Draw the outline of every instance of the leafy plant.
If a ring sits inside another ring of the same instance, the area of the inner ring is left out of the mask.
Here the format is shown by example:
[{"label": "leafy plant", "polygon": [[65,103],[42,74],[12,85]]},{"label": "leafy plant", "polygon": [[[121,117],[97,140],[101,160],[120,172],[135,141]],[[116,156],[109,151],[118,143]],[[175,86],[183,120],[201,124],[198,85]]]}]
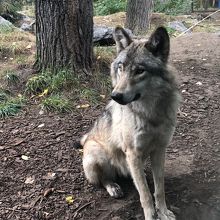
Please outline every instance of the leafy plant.
[{"label": "leafy plant", "polygon": [[44,99],[41,104],[42,108],[47,110],[48,111],[66,112],[71,112],[72,109],[71,106],[70,102],[66,99],[65,98],[58,95],[51,95],[51,96]]},{"label": "leafy plant", "polygon": [[122,11],[125,11],[126,7],[126,0],[96,0],[94,3],[94,13],[96,16],[99,15],[107,15]]}]

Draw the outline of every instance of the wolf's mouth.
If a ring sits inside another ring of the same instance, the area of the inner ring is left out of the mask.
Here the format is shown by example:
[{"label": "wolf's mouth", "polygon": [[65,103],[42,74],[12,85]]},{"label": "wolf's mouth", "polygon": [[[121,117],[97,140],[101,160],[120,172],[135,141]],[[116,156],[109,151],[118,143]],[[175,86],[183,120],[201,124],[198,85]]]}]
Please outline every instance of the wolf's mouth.
[{"label": "wolf's mouth", "polygon": [[135,101],[139,99],[141,95],[139,94],[141,93],[137,93],[132,101]]},{"label": "wolf's mouth", "polygon": [[118,101],[114,100],[117,102],[122,105],[125,105],[137,100],[142,96],[138,93],[138,94],[135,95],[134,99],[128,102],[124,101],[123,99],[121,100],[116,100]]}]

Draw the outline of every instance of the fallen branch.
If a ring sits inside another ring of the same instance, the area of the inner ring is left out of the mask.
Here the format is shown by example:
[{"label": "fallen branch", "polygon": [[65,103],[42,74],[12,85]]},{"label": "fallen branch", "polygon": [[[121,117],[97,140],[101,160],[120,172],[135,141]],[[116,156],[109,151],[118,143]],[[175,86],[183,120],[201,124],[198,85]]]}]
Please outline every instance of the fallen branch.
[{"label": "fallen branch", "polygon": [[192,26],[177,36],[177,38],[183,35],[188,32],[188,31],[192,29],[199,24],[211,16],[219,12],[220,12],[220,9],[210,14],[204,18],[203,19]]},{"label": "fallen branch", "polygon": [[54,145],[64,142],[66,140],[60,140],[62,141],[52,142],[54,143],[49,143],[43,146],[39,146],[40,149],[43,149],[51,146]]},{"label": "fallen branch", "polygon": [[7,218],[7,219],[11,219],[11,218],[14,214],[16,212],[22,212],[19,210],[17,210],[18,206],[16,206],[12,208],[4,208],[7,210],[11,210],[12,211]]},{"label": "fallen branch", "polygon": [[94,202],[94,201],[87,203],[82,206],[76,210],[73,216],[73,218],[76,218],[80,211],[81,211],[88,206]]}]

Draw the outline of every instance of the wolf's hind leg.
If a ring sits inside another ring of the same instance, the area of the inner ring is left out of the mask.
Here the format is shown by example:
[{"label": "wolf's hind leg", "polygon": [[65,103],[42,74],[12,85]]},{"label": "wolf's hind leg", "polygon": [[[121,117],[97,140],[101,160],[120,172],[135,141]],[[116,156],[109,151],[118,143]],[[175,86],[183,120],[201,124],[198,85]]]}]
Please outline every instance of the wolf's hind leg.
[{"label": "wolf's hind leg", "polygon": [[96,185],[99,184],[103,185],[109,194],[111,196],[115,198],[119,198],[123,196],[123,193],[119,185],[115,183],[114,182],[116,175],[116,169],[111,165],[110,160],[108,155],[101,145],[98,143],[94,141],[87,141],[84,146],[83,165],[85,175],[89,182]]}]

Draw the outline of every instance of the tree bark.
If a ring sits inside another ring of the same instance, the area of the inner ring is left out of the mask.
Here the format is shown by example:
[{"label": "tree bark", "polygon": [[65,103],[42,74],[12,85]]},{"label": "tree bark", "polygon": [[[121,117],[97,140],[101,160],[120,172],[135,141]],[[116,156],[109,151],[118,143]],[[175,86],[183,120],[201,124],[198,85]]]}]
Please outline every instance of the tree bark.
[{"label": "tree bark", "polygon": [[128,0],[127,3],[127,9],[126,18],[125,27],[132,30],[134,34],[138,34],[143,33],[147,31],[149,27],[150,17],[152,11],[153,5],[153,0]]},{"label": "tree bark", "polygon": [[39,71],[49,68],[55,70],[61,68],[71,68],[75,71],[80,70],[84,70],[84,72],[91,72],[93,53],[92,48],[93,26],[93,9],[92,0],[35,0],[36,20],[36,35],[37,55],[37,59],[35,65]]}]

